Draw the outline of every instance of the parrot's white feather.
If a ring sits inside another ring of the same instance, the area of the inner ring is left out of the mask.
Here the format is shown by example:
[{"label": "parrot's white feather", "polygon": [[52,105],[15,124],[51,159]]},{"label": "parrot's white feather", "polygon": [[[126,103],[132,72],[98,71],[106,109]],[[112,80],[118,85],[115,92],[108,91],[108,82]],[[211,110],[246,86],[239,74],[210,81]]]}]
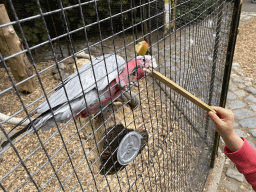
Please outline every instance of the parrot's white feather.
[{"label": "parrot's white feather", "polygon": [[[99,91],[103,90],[111,81],[115,79],[120,72],[123,71],[126,61],[120,56],[116,55],[112,55],[106,54],[104,57],[102,56],[95,58],[91,61],[86,63],[74,73],[68,77],[64,81],[64,85],[66,89],[69,101],[72,101],[82,96],[83,92],[82,91],[86,94],[96,87],[95,79],[96,77],[97,86]],[[60,83],[56,88],[56,90],[48,99],[52,109],[53,108],[67,102],[68,101],[66,96],[65,91]],[[50,108],[46,100],[38,106],[37,112],[41,114],[49,110]],[[94,98],[87,98],[88,105],[94,102]],[[80,74],[81,79],[81,84],[80,83],[78,73]],[[83,89],[82,90],[81,85],[82,84]],[[95,78],[94,77],[95,72]],[[104,59],[105,56],[105,61]],[[92,67],[93,64],[93,69]]]}]

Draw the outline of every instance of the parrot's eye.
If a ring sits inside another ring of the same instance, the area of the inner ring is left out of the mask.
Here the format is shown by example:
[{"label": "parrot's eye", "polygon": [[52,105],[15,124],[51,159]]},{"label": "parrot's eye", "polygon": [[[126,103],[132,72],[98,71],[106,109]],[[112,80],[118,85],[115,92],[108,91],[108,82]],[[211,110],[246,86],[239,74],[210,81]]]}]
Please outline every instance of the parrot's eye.
[{"label": "parrot's eye", "polygon": [[146,60],[145,62],[145,57],[143,57],[143,61],[145,65]]}]

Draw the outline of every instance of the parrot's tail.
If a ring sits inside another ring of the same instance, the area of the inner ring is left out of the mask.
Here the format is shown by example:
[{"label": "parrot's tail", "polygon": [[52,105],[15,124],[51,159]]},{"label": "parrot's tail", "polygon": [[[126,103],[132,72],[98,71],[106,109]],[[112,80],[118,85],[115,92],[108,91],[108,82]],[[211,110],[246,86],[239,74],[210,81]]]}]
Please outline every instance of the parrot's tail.
[{"label": "parrot's tail", "polygon": [[[29,119],[27,117],[23,119],[12,128],[8,133],[9,134],[17,127],[21,125],[27,121]],[[37,112],[37,108],[34,109],[29,113],[30,117],[34,116]]]},{"label": "parrot's tail", "polygon": [[[38,116],[40,117],[36,118],[27,125],[22,129],[17,132],[10,137],[11,142],[12,141],[17,138],[17,137],[21,135],[25,132],[31,129],[32,128],[32,124],[36,124],[42,117]],[[10,142],[7,140],[5,141],[1,144],[1,146],[2,148],[6,147]],[[15,126],[12,130],[15,128],[19,125],[21,124],[19,124]],[[10,130],[9,134],[11,132]]]}]

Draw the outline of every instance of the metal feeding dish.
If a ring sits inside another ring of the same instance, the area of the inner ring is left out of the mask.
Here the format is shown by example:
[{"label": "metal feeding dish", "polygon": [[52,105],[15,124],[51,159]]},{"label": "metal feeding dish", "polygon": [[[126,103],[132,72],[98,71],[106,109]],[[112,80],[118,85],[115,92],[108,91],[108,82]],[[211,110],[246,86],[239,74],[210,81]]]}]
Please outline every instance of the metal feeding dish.
[{"label": "metal feeding dish", "polygon": [[134,160],[138,153],[140,149],[141,145],[141,139],[143,138],[138,132],[134,131],[133,131],[126,134],[120,143],[118,147],[117,154],[117,159],[120,165],[125,165],[129,164],[132,160]]}]

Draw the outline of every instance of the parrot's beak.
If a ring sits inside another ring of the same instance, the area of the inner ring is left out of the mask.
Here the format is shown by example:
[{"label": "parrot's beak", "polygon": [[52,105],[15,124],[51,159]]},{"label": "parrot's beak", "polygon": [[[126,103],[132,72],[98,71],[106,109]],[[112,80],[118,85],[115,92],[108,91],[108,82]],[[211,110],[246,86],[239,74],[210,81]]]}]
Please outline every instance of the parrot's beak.
[{"label": "parrot's beak", "polygon": [[147,55],[143,56],[137,56],[137,66],[135,67],[134,68],[130,74],[130,75],[134,76],[134,81],[131,81],[131,84],[135,85],[137,81],[144,77],[145,77],[145,73],[146,69],[150,68],[154,68],[153,69],[157,67],[157,64],[155,58],[150,55]]},{"label": "parrot's beak", "polygon": [[153,68],[153,69],[157,67],[156,59],[152,56],[150,55],[146,55],[144,56],[138,56],[137,59],[142,59],[144,64],[143,66],[143,70],[145,70],[149,68]]},{"label": "parrot's beak", "polygon": [[136,75],[138,69],[143,69],[145,67],[141,65],[137,65],[133,70],[131,74],[132,75]]}]

